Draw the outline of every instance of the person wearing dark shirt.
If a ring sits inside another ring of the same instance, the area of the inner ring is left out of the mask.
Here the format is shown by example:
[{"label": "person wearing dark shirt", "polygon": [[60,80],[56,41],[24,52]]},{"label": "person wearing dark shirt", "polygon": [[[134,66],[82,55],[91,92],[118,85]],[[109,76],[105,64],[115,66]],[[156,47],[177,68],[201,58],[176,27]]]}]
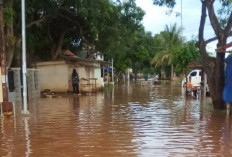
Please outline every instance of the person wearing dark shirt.
[{"label": "person wearing dark shirt", "polygon": [[76,69],[73,69],[72,75],[72,79],[73,93],[75,94],[79,94],[79,77],[77,72]]}]

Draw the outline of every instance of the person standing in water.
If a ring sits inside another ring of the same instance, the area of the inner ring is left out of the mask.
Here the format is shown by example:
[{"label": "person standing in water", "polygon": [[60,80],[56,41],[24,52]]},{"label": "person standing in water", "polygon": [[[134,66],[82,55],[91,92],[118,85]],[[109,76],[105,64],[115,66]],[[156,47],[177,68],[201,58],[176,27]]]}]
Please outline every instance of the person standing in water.
[{"label": "person standing in water", "polygon": [[73,93],[75,94],[79,94],[79,77],[77,72],[76,69],[73,69],[72,75],[72,79]]}]

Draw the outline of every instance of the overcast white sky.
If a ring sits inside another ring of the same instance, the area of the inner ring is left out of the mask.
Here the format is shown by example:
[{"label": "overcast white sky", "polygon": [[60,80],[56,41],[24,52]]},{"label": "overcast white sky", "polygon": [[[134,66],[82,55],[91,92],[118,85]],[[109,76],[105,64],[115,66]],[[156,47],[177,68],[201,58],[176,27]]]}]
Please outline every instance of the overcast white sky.
[{"label": "overcast white sky", "polygon": [[[164,30],[166,23],[168,26],[176,24],[177,23],[178,27],[182,26],[181,25],[181,17],[176,17],[175,14],[170,15],[166,15],[166,13],[169,9],[166,7],[162,7],[154,6],[152,2],[154,1],[152,0],[136,0],[136,2],[137,6],[141,7],[146,13],[143,20],[143,24],[145,28],[146,31],[149,31],[153,33],[151,34],[156,34]],[[201,4],[200,0],[191,1],[191,4],[189,0],[182,0],[182,10],[183,34],[186,38],[188,40],[192,39],[193,37],[197,38],[200,20],[201,12]],[[207,39],[215,36],[211,28],[210,22],[206,22],[205,37],[205,39]],[[181,0],[177,0],[176,5],[173,12],[181,12]],[[207,47],[209,51],[214,51],[216,47],[214,42]]]}]

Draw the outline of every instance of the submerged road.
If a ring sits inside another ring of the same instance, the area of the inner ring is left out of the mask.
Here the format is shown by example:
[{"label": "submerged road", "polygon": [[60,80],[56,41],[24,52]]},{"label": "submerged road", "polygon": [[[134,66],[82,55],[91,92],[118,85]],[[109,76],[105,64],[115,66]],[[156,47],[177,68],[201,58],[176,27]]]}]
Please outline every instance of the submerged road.
[{"label": "submerged road", "polygon": [[69,96],[58,98],[42,98],[29,102],[30,112],[30,116],[22,116],[20,104],[16,104],[17,108],[17,116],[14,118],[0,118],[0,157],[82,157],[88,156],[93,157],[186,157],[206,156],[215,157],[227,157],[232,156],[232,145],[231,118],[227,117],[224,111],[214,111],[211,105],[204,99],[185,98],[181,90],[180,85],[172,84],[169,82],[163,82],[156,87],[150,86],[141,86],[137,84],[131,84],[115,85],[114,90],[108,90],[91,95]]}]

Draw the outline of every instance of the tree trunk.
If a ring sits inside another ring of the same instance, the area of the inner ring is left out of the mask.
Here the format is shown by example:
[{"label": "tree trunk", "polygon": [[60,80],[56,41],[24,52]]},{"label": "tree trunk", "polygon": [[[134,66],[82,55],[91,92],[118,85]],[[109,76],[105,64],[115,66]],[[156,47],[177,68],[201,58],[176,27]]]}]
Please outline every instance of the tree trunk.
[{"label": "tree trunk", "polygon": [[54,49],[52,49],[51,54],[51,58],[52,60],[56,60],[60,53],[61,53],[62,49],[62,43],[60,44],[61,43],[57,43],[57,46],[56,44]]},{"label": "tree trunk", "polygon": [[218,47],[220,47],[225,46],[227,37],[228,36],[223,33],[227,32],[222,30],[214,12],[213,5],[213,1],[207,0],[209,1],[202,1],[202,12],[199,30],[199,41],[198,45],[201,55],[202,62],[203,68],[207,75],[207,79],[214,108],[219,109],[225,109],[225,104],[222,98],[222,94],[224,85],[224,59],[225,55],[226,54],[222,53],[221,54],[217,53],[216,59],[208,56],[206,49],[207,42],[204,41],[204,28],[206,17],[206,12],[208,8],[208,10],[210,21],[217,37],[218,41]]},{"label": "tree trunk", "polygon": [[173,72],[174,74],[173,70],[174,68],[172,63],[171,65],[171,80],[173,80]]},{"label": "tree trunk", "polygon": [[[212,101],[214,108],[219,109],[225,109],[225,104],[222,99],[222,95],[224,84],[224,68],[222,68],[221,63],[220,57],[217,57],[215,61],[214,59],[214,62],[208,60],[210,59],[203,59],[203,66],[205,73],[206,71],[207,76],[207,80],[210,91],[210,96],[211,94]],[[210,63],[210,62],[215,64],[206,65],[205,63]],[[209,67],[210,66],[212,67]]]},{"label": "tree trunk", "polygon": [[[13,12],[7,12],[8,15],[6,16],[10,19],[4,19],[9,22],[5,23],[5,27],[4,31],[5,35],[5,40],[6,56],[6,67],[9,68],[10,68],[14,54],[16,40],[15,40],[13,24]],[[4,3],[4,8],[8,8],[8,10],[12,9],[13,7],[13,0],[5,0]]]},{"label": "tree trunk", "polygon": [[62,50],[63,43],[65,35],[68,30],[67,30],[63,32],[62,32],[58,40],[58,42],[54,42],[54,45],[51,51],[51,56],[52,60],[56,60],[57,58],[60,54]]},{"label": "tree trunk", "polygon": [[225,78],[224,77],[224,61],[225,55],[224,53],[222,54],[217,54],[216,63],[216,70],[215,68],[216,72],[215,77],[216,88],[214,90],[215,94],[215,98],[213,98],[213,104],[215,108],[224,109],[226,108],[224,107],[226,107],[224,102],[222,98],[222,96],[224,85]]}]

